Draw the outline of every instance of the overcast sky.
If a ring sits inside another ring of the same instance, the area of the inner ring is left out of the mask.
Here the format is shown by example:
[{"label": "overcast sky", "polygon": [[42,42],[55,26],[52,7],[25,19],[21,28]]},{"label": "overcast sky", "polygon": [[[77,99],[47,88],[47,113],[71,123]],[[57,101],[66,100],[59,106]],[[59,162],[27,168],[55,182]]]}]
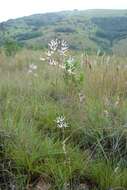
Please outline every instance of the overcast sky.
[{"label": "overcast sky", "polygon": [[127,0],[1,0],[0,5],[0,21],[2,21],[13,18],[30,15],[30,14],[41,13],[58,11],[65,10],[70,10],[77,9],[81,10],[90,9],[127,9]]}]

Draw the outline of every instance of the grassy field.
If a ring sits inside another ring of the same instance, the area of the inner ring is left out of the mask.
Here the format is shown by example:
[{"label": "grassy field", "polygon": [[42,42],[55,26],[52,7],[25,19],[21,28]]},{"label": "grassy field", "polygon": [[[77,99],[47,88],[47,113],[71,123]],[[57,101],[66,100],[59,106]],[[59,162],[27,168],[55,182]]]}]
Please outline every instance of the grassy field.
[{"label": "grassy field", "polygon": [[74,73],[68,73],[63,69],[57,65],[49,65],[46,60],[39,60],[45,54],[40,51],[23,50],[11,57],[6,56],[1,50],[0,59],[0,190],[7,190],[67,190],[123,190],[127,189],[127,57],[103,56],[94,55],[90,57],[83,55],[74,55],[75,65]]}]

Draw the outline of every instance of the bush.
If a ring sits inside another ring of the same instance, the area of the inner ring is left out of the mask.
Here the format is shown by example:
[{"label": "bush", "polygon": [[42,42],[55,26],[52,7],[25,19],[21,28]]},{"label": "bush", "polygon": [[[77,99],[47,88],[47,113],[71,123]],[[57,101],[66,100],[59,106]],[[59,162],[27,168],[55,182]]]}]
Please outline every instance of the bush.
[{"label": "bush", "polygon": [[14,56],[21,47],[21,45],[16,42],[11,40],[7,40],[6,42],[5,40],[4,46],[5,54],[8,56]]}]

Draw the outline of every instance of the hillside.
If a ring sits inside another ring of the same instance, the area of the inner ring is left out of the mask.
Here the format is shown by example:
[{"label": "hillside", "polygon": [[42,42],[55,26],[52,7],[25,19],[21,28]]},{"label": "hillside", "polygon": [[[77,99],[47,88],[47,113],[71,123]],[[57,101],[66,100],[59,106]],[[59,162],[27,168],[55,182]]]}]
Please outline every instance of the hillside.
[{"label": "hillside", "polygon": [[92,52],[100,49],[107,52],[111,52],[113,51],[126,54],[126,48],[127,32],[127,10],[91,10],[81,11],[75,10],[73,11],[65,11],[53,13],[39,14],[29,16],[16,19],[12,19],[5,22],[0,23],[0,44],[3,45],[6,39],[13,39],[22,44],[30,48],[45,48],[48,42],[53,38],[62,38],[67,40],[71,44],[71,48],[77,50],[86,50]]}]

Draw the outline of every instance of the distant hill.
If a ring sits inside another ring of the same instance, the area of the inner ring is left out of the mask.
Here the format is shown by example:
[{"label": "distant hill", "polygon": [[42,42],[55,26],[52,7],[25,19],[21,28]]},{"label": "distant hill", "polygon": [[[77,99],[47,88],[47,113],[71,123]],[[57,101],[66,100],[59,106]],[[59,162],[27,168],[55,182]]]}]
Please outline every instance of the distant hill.
[{"label": "distant hill", "polygon": [[54,38],[62,38],[68,41],[72,49],[79,50],[86,50],[90,52],[98,51],[96,50],[100,49],[106,52],[110,52],[114,51],[121,54],[127,53],[126,47],[127,37],[127,10],[91,10],[81,11],[76,10],[72,11],[66,11],[51,13],[41,14],[37,14],[20,18],[8,20],[8,21],[0,23],[0,43],[1,47],[4,44],[5,40],[10,38],[15,40],[20,43],[29,48],[45,48],[50,40]]}]

